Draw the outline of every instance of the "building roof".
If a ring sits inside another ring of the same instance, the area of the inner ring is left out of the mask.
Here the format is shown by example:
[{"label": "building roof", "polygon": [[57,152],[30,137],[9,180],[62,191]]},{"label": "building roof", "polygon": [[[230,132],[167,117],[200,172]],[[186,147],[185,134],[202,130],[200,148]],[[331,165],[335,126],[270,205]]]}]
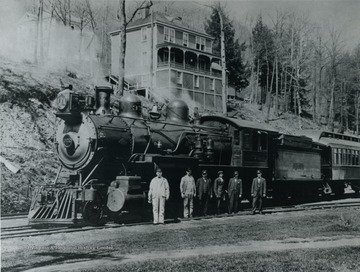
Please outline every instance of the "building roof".
[{"label": "building roof", "polygon": [[[198,35],[204,36],[211,39],[215,39],[213,37],[209,35],[202,31],[193,28],[187,25],[182,21],[181,17],[169,16],[162,13],[157,12],[153,12],[153,23],[158,23],[170,26],[176,28],[186,30],[190,32],[196,33]],[[127,26],[127,30],[129,30],[143,26],[150,25],[151,23],[151,15],[150,13],[147,17],[139,19],[129,23]],[[110,35],[119,33],[119,29],[112,31],[111,30]]]}]

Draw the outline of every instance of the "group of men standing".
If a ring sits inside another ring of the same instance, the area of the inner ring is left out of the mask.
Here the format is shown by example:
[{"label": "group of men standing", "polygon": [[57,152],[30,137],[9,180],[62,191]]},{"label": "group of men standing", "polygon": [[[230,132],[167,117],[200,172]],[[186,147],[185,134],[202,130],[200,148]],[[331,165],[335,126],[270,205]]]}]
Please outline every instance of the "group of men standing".
[{"label": "group of men standing", "polygon": [[[225,190],[225,181],[223,177],[223,171],[218,171],[218,176],[213,182],[207,175],[207,170],[202,170],[202,176],[195,181],[194,177],[192,175],[192,171],[189,167],[186,171],[186,175],[181,178],[180,187],[181,196],[183,200],[184,218],[190,218],[193,216],[194,208],[194,201],[196,197],[198,198],[199,210],[200,215],[206,216],[208,211],[209,201],[211,199],[215,196],[216,200],[216,214],[219,214],[222,205],[226,200],[226,193],[228,197],[228,213],[235,213],[238,211],[239,201],[241,202],[243,191],[242,181],[239,177],[239,171],[234,171],[233,177],[229,179],[227,190]],[[154,224],[164,224],[165,201],[169,199],[169,185],[167,180],[162,175],[161,169],[157,169],[156,173],[156,177],[151,180],[148,197],[149,203],[152,203],[153,208]],[[261,175],[261,170],[257,170],[257,177],[253,179],[251,190],[251,196],[253,197],[252,214],[254,214],[258,205],[259,207],[259,211],[262,215],[262,198],[266,196],[266,180]]]},{"label": "group of men standing", "polygon": [[225,181],[223,177],[223,171],[218,171],[218,175],[213,184],[211,179],[207,175],[207,170],[202,170],[202,177],[198,178],[196,182],[192,175],[191,169],[186,169],[186,175],[181,180],[180,185],[181,197],[182,195],[184,206],[184,218],[192,217],[194,208],[194,200],[197,195],[198,197],[200,214],[206,216],[208,211],[209,201],[211,199],[215,196],[216,200],[216,214],[220,213],[221,206],[226,198],[225,194],[227,193],[229,198],[229,213],[235,213],[238,209],[238,199],[242,197],[242,180],[238,176],[238,171],[234,171],[234,176],[229,181],[227,192],[225,189]]}]

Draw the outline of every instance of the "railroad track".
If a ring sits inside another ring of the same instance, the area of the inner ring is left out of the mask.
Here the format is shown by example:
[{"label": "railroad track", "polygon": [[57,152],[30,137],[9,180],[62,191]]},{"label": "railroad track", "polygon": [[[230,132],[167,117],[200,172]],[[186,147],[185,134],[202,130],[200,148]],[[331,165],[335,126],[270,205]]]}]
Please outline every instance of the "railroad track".
[{"label": "railroad track", "polygon": [[[103,229],[118,228],[126,226],[151,225],[151,222],[140,222],[136,223],[131,223],[123,224],[111,223],[101,226],[88,226],[82,227],[70,226],[72,227],[64,226],[60,226],[48,228],[36,228],[36,226],[26,225],[10,227],[5,227],[1,228],[1,239],[5,239],[25,237],[30,237],[44,235],[48,235],[60,233],[67,233],[92,230]],[[349,201],[339,201],[335,203],[328,202],[320,203],[310,203],[284,207],[267,207],[264,211],[265,214],[269,214],[289,212],[293,212],[309,210],[330,209],[349,207],[360,207],[360,200],[356,199]],[[223,218],[235,216],[244,216],[250,214],[250,209],[246,210],[233,215],[227,214],[223,214],[214,216],[196,217],[189,219],[182,219],[179,221],[204,220],[215,218]],[[175,222],[175,220],[166,220],[166,223],[170,223]]]}]

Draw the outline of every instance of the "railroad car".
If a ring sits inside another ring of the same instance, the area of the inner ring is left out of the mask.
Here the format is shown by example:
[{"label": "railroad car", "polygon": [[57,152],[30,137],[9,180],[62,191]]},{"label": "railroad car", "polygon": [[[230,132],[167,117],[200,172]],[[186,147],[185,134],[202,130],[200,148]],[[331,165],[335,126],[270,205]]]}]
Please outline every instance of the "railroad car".
[{"label": "railroad car", "polygon": [[123,96],[117,105],[118,110],[110,106],[110,100],[113,90],[108,87],[95,87],[95,96],[85,96],[68,89],[61,92],[57,98],[57,115],[56,151],[62,167],[74,173],[68,176],[65,183],[58,182],[61,169],[53,182],[39,186],[34,191],[28,218],[30,223],[42,223],[46,222],[65,223],[85,222],[95,224],[108,220],[120,221],[130,215],[136,215],[142,220],[148,220],[150,207],[146,202],[149,184],[159,166],[163,171],[163,175],[169,180],[170,194],[165,216],[176,218],[182,215],[182,207],[179,186],[181,178],[188,167],[192,168],[194,177],[199,177],[202,170],[207,170],[209,176],[214,180],[218,171],[223,170],[226,182],[232,175],[234,170],[238,170],[243,182],[243,196],[251,201],[250,190],[252,180],[256,175],[256,170],[261,169],[268,182],[267,196],[282,199],[290,197],[324,194],[328,192],[326,187],[328,176],[324,160],[329,153],[329,146],[320,142],[314,142],[310,137],[284,135],[266,125],[223,116],[210,115],[190,120],[188,106],[182,100],[176,100],[169,103],[163,113],[150,114],[148,118],[142,114],[143,110],[140,98],[133,95]]},{"label": "railroad car", "polygon": [[326,189],[328,193],[343,194],[346,185],[351,185],[351,188],[358,194],[360,190],[360,138],[352,135],[345,135],[332,132],[317,130],[304,130],[303,134],[311,138],[316,143],[323,145],[323,151],[321,168],[326,182]]}]

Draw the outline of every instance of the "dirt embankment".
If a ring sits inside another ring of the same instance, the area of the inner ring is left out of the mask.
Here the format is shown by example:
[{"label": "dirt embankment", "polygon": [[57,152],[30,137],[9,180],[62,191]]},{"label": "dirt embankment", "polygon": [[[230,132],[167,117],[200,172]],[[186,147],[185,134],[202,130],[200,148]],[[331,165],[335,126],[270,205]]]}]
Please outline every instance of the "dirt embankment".
[{"label": "dirt embankment", "polygon": [[85,79],[75,79],[68,76],[69,71],[51,71],[46,68],[40,68],[27,63],[18,63],[9,61],[0,57],[0,122],[1,126],[0,133],[0,155],[22,170],[14,174],[2,164],[0,165],[1,173],[1,214],[27,211],[30,201],[31,189],[37,184],[53,180],[56,175],[59,163],[54,152],[54,136],[56,124],[55,111],[52,105],[53,101],[63,85],[73,84],[76,89],[85,92],[89,90]]}]

